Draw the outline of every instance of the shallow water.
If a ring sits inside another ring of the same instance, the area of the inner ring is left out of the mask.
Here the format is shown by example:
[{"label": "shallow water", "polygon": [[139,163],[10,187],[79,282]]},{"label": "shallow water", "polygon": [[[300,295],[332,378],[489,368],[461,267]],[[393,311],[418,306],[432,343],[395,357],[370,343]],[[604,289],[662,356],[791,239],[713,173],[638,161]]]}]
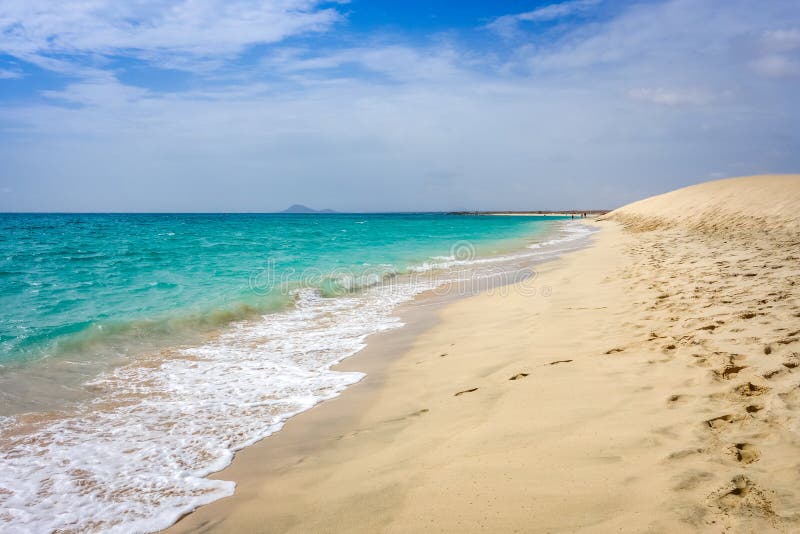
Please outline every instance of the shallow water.
[{"label": "shallow water", "polygon": [[7,417],[0,419],[0,443],[4,456],[0,482],[0,524],[4,531],[47,531],[72,528],[91,531],[153,531],[167,526],[194,507],[231,494],[234,483],[204,478],[228,464],[235,451],[278,430],[289,417],[335,395],[362,378],[362,374],[332,371],[331,366],[361,349],[368,335],[401,325],[392,310],[423,292],[456,282],[472,293],[474,282],[504,275],[530,275],[529,265],[578,244],[588,231],[582,226],[536,217],[468,217],[433,214],[401,215],[2,215],[0,333],[2,340],[0,385]]}]

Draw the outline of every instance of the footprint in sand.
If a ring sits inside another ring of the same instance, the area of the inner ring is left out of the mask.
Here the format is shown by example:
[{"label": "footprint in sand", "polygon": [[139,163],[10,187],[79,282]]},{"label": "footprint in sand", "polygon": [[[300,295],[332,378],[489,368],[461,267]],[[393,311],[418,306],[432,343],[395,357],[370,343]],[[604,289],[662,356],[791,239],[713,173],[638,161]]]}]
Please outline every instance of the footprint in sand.
[{"label": "footprint in sand", "polygon": [[730,484],[722,488],[710,496],[712,500],[723,513],[730,514],[751,516],[755,515],[777,519],[771,502],[761,488],[745,475],[737,475],[731,480]]},{"label": "footprint in sand", "polygon": [[734,392],[740,396],[745,397],[759,396],[770,390],[768,387],[755,384],[751,382],[746,383],[741,385],[734,388]]},{"label": "footprint in sand", "polygon": [[717,376],[722,378],[726,380],[736,377],[738,373],[747,367],[747,366],[728,365],[720,370],[715,370],[714,372]]},{"label": "footprint in sand", "polygon": [[686,403],[690,397],[690,396],[682,394],[674,394],[667,397],[667,402],[668,406],[672,407],[677,405]]},{"label": "footprint in sand", "polygon": [[748,464],[758,461],[761,455],[760,450],[750,443],[736,443],[729,448],[729,451],[739,463]]},{"label": "footprint in sand", "polygon": [[745,408],[747,412],[748,413],[753,414],[763,410],[764,407],[760,405],[752,404],[750,405],[749,405]]},{"label": "footprint in sand", "polygon": [[739,420],[742,416],[737,416],[733,414],[726,414],[710,419],[706,420],[705,422],[711,429],[715,430],[719,430],[734,422]]},{"label": "footprint in sand", "polygon": [[568,359],[566,360],[560,360],[549,362],[548,365],[554,365],[564,363],[568,363],[573,361],[572,359]]},{"label": "footprint in sand", "polygon": [[705,450],[701,448],[692,448],[676,451],[671,453],[667,456],[667,460],[678,460],[686,458],[705,453]]},{"label": "footprint in sand", "polygon": [[781,376],[789,373],[789,369],[783,368],[782,369],[778,369],[767,372],[762,375],[764,379],[771,380],[777,378]]},{"label": "footprint in sand", "polygon": [[459,396],[464,394],[473,392],[479,389],[476,387],[474,388],[472,388],[460,391],[454,394],[454,396]]},{"label": "footprint in sand", "polygon": [[385,423],[391,423],[403,421],[407,420],[407,419],[419,417],[429,412],[431,410],[424,408],[411,413],[410,413],[405,416],[395,418],[386,420]]},{"label": "footprint in sand", "polygon": [[515,381],[523,378],[529,376],[529,373],[519,372],[521,373],[518,373],[509,378],[509,380]]}]

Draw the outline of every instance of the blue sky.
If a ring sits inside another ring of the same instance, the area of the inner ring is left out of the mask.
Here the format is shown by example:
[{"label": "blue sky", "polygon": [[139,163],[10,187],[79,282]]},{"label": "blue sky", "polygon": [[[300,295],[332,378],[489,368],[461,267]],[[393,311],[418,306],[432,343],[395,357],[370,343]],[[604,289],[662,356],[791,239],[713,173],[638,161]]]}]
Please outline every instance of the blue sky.
[{"label": "blue sky", "polygon": [[800,170],[800,105],[800,4],[793,0],[659,0],[625,1],[600,0],[468,2],[263,0],[4,0],[0,5],[0,211],[273,211],[295,202],[341,210],[542,209],[610,207],[695,182],[728,176]]}]

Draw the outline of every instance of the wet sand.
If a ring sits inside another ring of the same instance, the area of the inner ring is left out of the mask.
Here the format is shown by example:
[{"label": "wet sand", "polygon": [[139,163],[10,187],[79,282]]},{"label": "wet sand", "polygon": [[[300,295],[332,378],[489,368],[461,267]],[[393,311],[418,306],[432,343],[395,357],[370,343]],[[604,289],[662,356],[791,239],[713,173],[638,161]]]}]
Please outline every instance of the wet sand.
[{"label": "wet sand", "polygon": [[409,327],[370,339],[369,347],[341,367],[368,372],[368,378],[339,397],[290,420],[281,432],[239,453],[231,466],[214,477],[237,481],[237,494],[200,509],[172,527],[171,532],[574,532],[669,532],[693,530],[712,532],[791,532],[800,529],[800,249],[800,176],[718,181],[632,205],[604,217],[590,247],[538,267],[535,279],[467,298],[426,305],[423,300],[403,311]]}]

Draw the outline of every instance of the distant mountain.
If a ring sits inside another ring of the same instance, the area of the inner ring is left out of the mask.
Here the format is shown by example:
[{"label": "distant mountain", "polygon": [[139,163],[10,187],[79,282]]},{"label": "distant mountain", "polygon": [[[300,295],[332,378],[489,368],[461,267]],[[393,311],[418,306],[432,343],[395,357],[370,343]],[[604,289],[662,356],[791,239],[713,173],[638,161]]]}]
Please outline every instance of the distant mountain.
[{"label": "distant mountain", "polygon": [[320,210],[316,210],[305,205],[295,204],[284,210],[279,213],[293,213],[297,214],[308,213],[337,213],[333,210],[327,209]]}]

